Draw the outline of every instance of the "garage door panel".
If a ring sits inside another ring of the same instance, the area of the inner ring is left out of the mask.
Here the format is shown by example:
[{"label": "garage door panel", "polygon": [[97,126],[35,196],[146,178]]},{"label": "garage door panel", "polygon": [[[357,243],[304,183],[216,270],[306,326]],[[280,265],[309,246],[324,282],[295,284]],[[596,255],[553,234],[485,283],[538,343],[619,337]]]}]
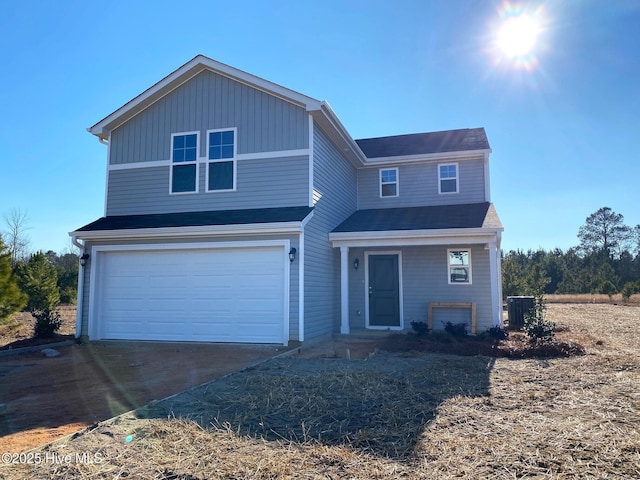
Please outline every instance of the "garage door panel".
[{"label": "garage door panel", "polygon": [[283,343],[284,339],[285,305],[285,267],[289,265],[284,246],[273,247],[178,250],[161,250],[113,252],[101,252],[97,310],[98,334],[99,338],[236,342]]}]

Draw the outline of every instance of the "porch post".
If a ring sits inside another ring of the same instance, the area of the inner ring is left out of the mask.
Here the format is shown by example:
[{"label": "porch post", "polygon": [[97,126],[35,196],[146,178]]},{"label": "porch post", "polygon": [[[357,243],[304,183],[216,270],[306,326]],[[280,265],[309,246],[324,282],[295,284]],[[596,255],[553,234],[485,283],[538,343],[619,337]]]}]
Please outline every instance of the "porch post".
[{"label": "porch post", "polygon": [[488,244],[489,250],[489,258],[490,276],[492,307],[492,326],[502,326],[502,306],[500,285],[501,281],[500,278],[501,272],[498,271],[498,267],[500,263],[497,242],[491,242]]},{"label": "porch post", "polygon": [[348,254],[349,248],[342,246],[340,249],[341,260],[340,265],[340,281],[341,303],[341,323],[340,334],[350,334],[349,323],[349,304],[348,293],[349,289],[348,282]]}]

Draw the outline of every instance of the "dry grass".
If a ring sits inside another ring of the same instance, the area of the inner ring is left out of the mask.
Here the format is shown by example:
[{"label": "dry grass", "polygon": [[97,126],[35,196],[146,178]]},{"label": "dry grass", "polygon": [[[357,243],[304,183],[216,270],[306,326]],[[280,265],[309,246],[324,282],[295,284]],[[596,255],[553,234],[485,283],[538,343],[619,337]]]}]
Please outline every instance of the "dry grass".
[{"label": "dry grass", "polygon": [[[100,465],[72,462],[68,465],[0,466],[0,477],[9,479],[26,478],[172,479],[371,478],[495,479],[532,478],[564,479],[583,478],[640,478],[640,308],[626,306],[551,304],[548,313],[551,320],[569,327],[573,336],[587,348],[587,355],[557,359],[495,359],[434,354],[378,354],[366,361],[316,360],[276,360],[154,405],[138,417],[130,415],[99,424],[96,428],[38,451],[52,459],[80,453],[99,454]],[[173,418],[188,413],[189,419]]]},{"label": "dry grass", "polygon": [[[594,304],[624,304],[621,293],[610,296],[603,294],[562,294],[544,295],[548,303],[564,303],[585,304],[589,303]],[[635,294],[630,297],[628,304],[631,305],[640,305],[640,294]]]}]

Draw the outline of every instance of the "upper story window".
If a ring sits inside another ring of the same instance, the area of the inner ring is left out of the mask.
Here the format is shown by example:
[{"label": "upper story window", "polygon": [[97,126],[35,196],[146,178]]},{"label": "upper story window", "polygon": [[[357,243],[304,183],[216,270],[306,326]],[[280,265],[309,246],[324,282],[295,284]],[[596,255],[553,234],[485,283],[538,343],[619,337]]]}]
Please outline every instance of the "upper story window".
[{"label": "upper story window", "polygon": [[208,153],[207,176],[207,191],[231,191],[236,189],[236,129],[227,129],[223,130],[210,130],[207,132],[208,138],[208,143],[207,147]]},{"label": "upper story window", "polygon": [[171,161],[171,174],[170,172],[171,193],[192,193],[197,192],[198,187],[197,176],[198,132],[189,132],[187,133],[172,134]]},{"label": "upper story window", "polygon": [[442,164],[438,165],[439,191],[440,194],[449,193],[459,193],[458,163],[453,163],[451,164]]},{"label": "upper story window", "polygon": [[471,259],[470,250],[448,250],[448,284],[471,284]]},{"label": "upper story window", "polygon": [[380,169],[379,173],[380,179],[380,197],[396,197],[399,195],[398,186],[398,168],[390,168],[388,169]]}]

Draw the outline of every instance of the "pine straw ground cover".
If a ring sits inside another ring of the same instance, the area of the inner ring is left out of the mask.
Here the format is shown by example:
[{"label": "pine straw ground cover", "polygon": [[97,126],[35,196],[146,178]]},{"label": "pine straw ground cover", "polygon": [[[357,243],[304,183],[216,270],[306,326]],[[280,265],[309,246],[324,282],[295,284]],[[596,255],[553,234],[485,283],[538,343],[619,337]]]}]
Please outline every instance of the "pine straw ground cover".
[{"label": "pine straw ground cover", "polygon": [[640,308],[610,305],[550,305],[548,311],[550,319],[567,326],[574,339],[586,347],[586,355],[563,358],[517,359],[407,352],[403,353],[381,352],[362,362],[333,359],[278,359],[151,405],[145,410],[96,425],[80,434],[31,453],[40,455],[40,465],[0,465],[0,478],[198,479],[291,478],[438,478],[508,479],[515,478],[640,478]]}]

